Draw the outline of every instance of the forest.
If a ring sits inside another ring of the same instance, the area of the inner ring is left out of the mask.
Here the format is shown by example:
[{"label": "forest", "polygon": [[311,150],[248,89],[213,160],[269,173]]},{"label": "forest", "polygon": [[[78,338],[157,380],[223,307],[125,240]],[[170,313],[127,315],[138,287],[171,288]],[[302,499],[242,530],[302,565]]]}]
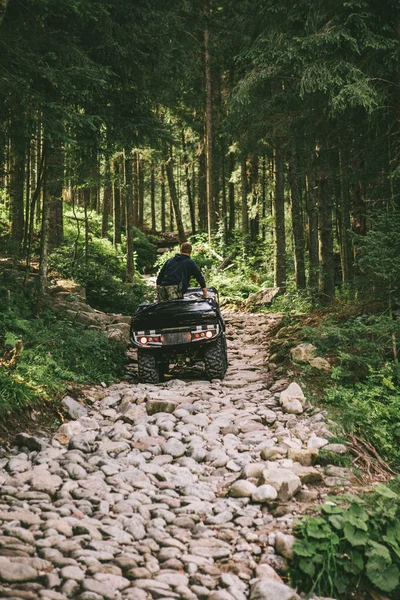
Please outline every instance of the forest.
[{"label": "forest", "polygon": [[[316,372],[308,365],[296,371],[312,399],[340,422],[346,434],[367,441],[394,474],[400,466],[400,407],[398,355],[400,348],[400,7],[398,0],[236,0],[181,0],[63,0],[0,0],[0,436],[33,405],[47,411],[73,386],[109,383],[122,379],[127,353],[94,327],[83,336],[80,324],[54,316],[48,291],[57,279],[73,280],[86,290],[87,301],[95,310],[131,316],[140,302],[153,298],[147,282],[183,241],[190,241],[208,284],[219,288],[223,305],[232,310],[281,313],[284,326],[270,344],[280,375],[286,376],[291,349],[301,342],[312,343],[334,366],[329,373]],[[256,300],[273,287],[277,298],[266,306]],[[391,588],[375,582],[379,592],[397,592],[400,569]],[[320,593],[345,593],[328,585]],[[300,564],[298,578],[305,590],[304,570]],[[400,507],[397,483],[391,492]],[[49,419],[57,419],[57,408],[51,409]],[[400,534],[395,544],[400,557]]]}]

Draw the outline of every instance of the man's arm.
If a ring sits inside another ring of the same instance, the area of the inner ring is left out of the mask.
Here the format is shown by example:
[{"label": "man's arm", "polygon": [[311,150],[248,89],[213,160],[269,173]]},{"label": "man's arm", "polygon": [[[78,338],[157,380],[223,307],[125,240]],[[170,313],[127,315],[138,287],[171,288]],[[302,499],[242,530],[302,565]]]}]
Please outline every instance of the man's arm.
[{"label": "man's arm", "polygon": [[193,267],[192,274],[195,278],[202,289],[203,293],[204,298],[208,297],[208,296],[205,279],[202,273],[197,264],[193,261],[192,260]]},{"label": "man's arm", "polygon": [[166,268],[169,261],[166,261],[166,262],[161,269],[157,277],[156,284],[156,285],[158,288],[161,284]]}]

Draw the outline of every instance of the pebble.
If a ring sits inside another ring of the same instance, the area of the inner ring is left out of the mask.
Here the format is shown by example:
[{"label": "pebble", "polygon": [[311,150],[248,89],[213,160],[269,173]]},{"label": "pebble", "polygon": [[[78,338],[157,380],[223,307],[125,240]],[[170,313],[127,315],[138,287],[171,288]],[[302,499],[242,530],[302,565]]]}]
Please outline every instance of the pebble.
[{"label": "pebble", "polygon": [[5,586],[20,600],[148,600],[152,598],[187,600],[291,600],[297,598],[296,592],[282,582],[278,574],[287,570],[294,539],[290,531],[301,502],[317,502],[319,493],[312,485],[334,485],[353,480],[350,470],[329,466],[326,475],[320,467],[313,467],[321,447],[338,454],[347,451],[344,445],[328,443],[324,415],[308,415],[304,394],[297,383],[284,379],[273,382],[267,369],[268,349],[264,344],[266,331],[283,319],[281,314],[242,314],[226,311],[230,366],[225,380],[211,382],[200,379],[172,380],[156,386],[126,382],[88,389],[81,403],[67,396],[62,403],[70,417],[50,439],[21,433],[0,460],[0,547],[7,556],[0,557],[0,597]]}]

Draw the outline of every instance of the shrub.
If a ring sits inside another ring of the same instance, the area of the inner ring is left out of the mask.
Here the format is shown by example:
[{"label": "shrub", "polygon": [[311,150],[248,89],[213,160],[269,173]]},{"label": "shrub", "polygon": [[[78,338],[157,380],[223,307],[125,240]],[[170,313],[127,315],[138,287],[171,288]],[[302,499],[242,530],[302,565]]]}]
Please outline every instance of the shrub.
[{"label": "shrub", "polygon": [[73,279],[85,286],[88,302],[95,308],[109,312],[119,312],[127,314],[132,314],[140,302],[148,296],[148,287],[140,277],[136,277],[133,283],[129,284],[122,281],[125,275],[125,259],[112,245],[108,240],[98,239],[90,243],[89,255],[85,257],[84,248],[80,246],[77,250],[66,246],[59,247],[50,257],[50,265],[64,277]]},{"label": "shrub", "polygon": [[324,354],[334,352],[337,357],[339,364],[334,371],[333,376],[336,380],[349,381],[355,381],[366,378],[371,369],[375,370],[383,368],[386,362],[393,357],[393,344],[399,346],[400,334],[400,319],[394,320],[384,315],[363,315],[349,319],[344,323],[335,323],[327,321],[318,329],[306,327],[303,329],[306,339],[317,346],[320,352]]},{"label": "shrub", "polygon": [[302,590],[324,596],[343,598],[354,597],[354,591],[364,592],[373,588],[386,594],[391,598],[398,598],[400,591],[400,496],[394,491],[383,485],[378,485],[373,492],[360,496],[348,495],[341,498],[328,499],[327,503],[322,505],[320,516],[306,518],[297,525],[295,532],[297,538],[293,548],[294,555],[291,565],[291,583],[300,586]]},{"label": "shrub", "polygon": [[6,356],[0,370],[0,415],[9,409],[21,407],[40,398],[46,398],[52,400],[55,394],[64,392],[68,383],[85,384],[116,381],[122,374],[126,361],[125,348],[109,341],[104,333],[96,330],[86,330],[81,325],[71,323],[56,316],[52,313],[44,313],[39,319],[33,316],[33,294],[23,288],[22,284],[14,275],[1,278],[0,289],[0,358],[15,346],[17,339],[23,339],[24,347],[14,366],[10,367]]},{"label": "shrub", "polygon": [[372,443],[382,457],[398,467],[400,466],[400,391],[395,366],[388,365],[378,371],[371,372],[366,381],[347,386],[341,385],[326,390],[322,402],[332,408],[334,413],[340,415],[340,421],[347,432],[355,433]]}]

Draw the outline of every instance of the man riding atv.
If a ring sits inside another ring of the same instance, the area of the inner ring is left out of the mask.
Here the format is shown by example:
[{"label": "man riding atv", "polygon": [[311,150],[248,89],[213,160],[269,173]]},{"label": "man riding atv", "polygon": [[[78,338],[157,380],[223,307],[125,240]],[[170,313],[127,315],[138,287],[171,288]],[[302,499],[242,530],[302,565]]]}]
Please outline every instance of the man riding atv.
[{"label": "man riding atv", "polygon": [[157,285],[158,302],[165,302],[175,299],[182,299],[187,291],[189,286],[190,278],[194,276],[202,290],[204,298],[208,297],[205,279],[195,261],[191,258],[192,246],[187,242],[183,242],[180,247],[180,253],[167,261],[159,272],[156,283]]}]

